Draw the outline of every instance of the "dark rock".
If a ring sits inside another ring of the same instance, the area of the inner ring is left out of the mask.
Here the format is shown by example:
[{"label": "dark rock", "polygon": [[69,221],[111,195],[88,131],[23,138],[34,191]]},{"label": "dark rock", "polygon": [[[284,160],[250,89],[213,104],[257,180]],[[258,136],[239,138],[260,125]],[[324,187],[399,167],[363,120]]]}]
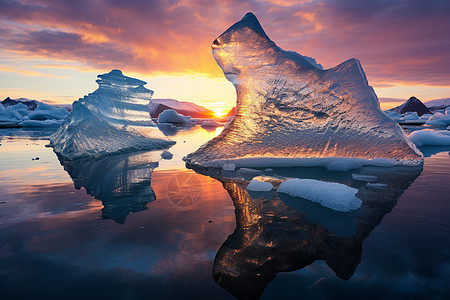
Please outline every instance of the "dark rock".
[{"label": "dark rock", "polygon": [[424,114],[432,114],[430,111],[420,100],[413,96],[413,97],[409,98],[406,102],[399,106],[394,108],[390,109],[390,111],[394,111],[398,113],[403,114],[407,112],[417,112],[418,115],[421,116]]}]

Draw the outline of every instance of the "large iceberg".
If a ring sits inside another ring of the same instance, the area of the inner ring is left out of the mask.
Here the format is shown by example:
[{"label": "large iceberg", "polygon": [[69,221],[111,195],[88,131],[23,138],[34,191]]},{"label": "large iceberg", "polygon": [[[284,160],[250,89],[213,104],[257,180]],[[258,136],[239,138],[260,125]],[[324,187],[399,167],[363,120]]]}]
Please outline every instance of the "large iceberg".
[{"label": "large iceberg", "polygon": [[106,74],[100,75],[96,82],[100,85],[97,90],[73,103],[71,113],[55,134],[49,138],[55,152],[68,159],[72,159],[82,157],[95,156],[133,150],[153,150],[167,148],[175,143],[167,138],[156,126],[150,118],[147,105],[154,92],[144,87],[146,82],[123,75],[120,70],[113,70]]},{"label": "large iceberg", "polygon": [[351,59],[331,69],[324,70],[311,59],[291,51],[284,51],[269,39],[256,18],[252,13],[248,13],[216,39],[212,45],[213,55],[228,80],[234,84],[237,92],[237,101],[235,117],[222,133],[185,158],[188,165],[220,168],[227,163],[234,163],[236,167],[249,166],[289,166],[310,164],[307,160],[313,159],[319,165],[322,159],[340,158],[364,160],[364,164],[369,164],[390,161],[394,164],[417,165],[423,163],[423,157],[419,150],[407,138],[395,121],[382,112],[375,92],[369,85],[358,59]]}]

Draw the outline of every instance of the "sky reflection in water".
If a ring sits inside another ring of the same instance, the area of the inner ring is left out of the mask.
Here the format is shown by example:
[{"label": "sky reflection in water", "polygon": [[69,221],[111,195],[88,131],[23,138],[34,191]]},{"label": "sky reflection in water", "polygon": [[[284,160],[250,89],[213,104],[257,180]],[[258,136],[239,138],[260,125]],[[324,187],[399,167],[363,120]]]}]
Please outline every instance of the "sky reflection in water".
[{"label": "sky reflection in water", "polygon": [[[257,240],[258,228],[269,235],[274,247],[253,248],[254,259],[264,261],[264,255],[294,254],[305,258],[303,265],[294,260],[291,269],[307,266],[297,271],[277,274],[281,264],[262,270],[276,278],[263,289],[262,299],[285,298],[296,295],[319,298],[330,298],[337,295],[353,298],[367,296],[374,298],[408,296],[445,296],[449,294],[448,285],[450,265],[450,231],[448,189],[450,160],[448,152],[430,153],[421,174],[401,196],[402,188],[389,196],[394,210],[384,209],[376,216],[379,220],[371,225],[352,220],[350,224],[361,236],[355,245],[362,245],[361,261],[348,281],[342,280],[321,259],[328,259],[319,253],[286,247],[296,240],[283,238],[283,231],[309,236],[306,240],[322,252],[333,251],[328,242],[338,240],[352,244],[352,238],[338,230],[334,234],[328,211],[325,219],[318,208],[295,207],[295,200],[271,195],[248,195],[245,188],[246,177],[236,184],[235,179],[215,176],[219,180],[185,169],[181,158],[218,133],[197,127],[190,129],[167,128],[165,133],[178,142],[170,151],[175,155],[172,160],[159,160],[159,152],[115,156],[106,161],[98,160],[73,165],[61,164],[39,133],[16,130],[2,133],[0,151],[0,203],[0,286],[5,299],[40,297],[73,299],[86,298],[198,298],[213,297],[219,299],[232,298],[229,286],[224,289],[210,277],[223,266],[221,259],[238,234],[238,246]],[[313,168],[274,170],[277,174],[288,177],[292,176],[344,182],[355,187],[350,178],[352,172],[342,173],[325,172]],[[252,226],[242,226],[243,208],[249,208],[248,216],[262,215]],[[369,219],[374,210],[366,210],[364,220]],[[237,208],[238,217],[236,230],[235,208],[233,201]],[[277,225],[286,226],[280,235]],[[243,200],[248,205],[238,206]],[[287,218],[280,218],[284,212]]]}]

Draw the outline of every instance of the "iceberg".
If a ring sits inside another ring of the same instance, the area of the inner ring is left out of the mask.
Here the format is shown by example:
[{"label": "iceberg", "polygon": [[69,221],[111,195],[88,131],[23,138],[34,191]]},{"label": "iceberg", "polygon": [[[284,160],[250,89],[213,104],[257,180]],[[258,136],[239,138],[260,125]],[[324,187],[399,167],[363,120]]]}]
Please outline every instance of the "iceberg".
[{"label": "iceberg", "polygon": [[172,109],[169,109],[165,110],[159,115],[158,120],[158,124],[164,124],[168,123],[182,125],[186,125],[191,124],[191,117],[189,116],[185,116],[176,112],[176,111]]},{"label": "iceberg", "polygon": [[436,130],[424,129],[422,130],[414,131],[409,135],[409,139],[418,146],[450,146],[450,132],[446,130]]},{"label": "iceberg", "polygon": [[97,90],[73,103],[71,112],[59,129],[50,137],[50,141],[56,153],[68,159],[73,159],[83,157],[96,156],[134,150],[155,150],[167,148],[175,143],[167,138],[156,126],[151,120],[148,110],[148,102],[154,92],[144,87],[146,82],[130,77],[124,76],[120,70],[114,70],[110,72],[99,76],[97,82],[99,86]]},{"label": "iceberg", "polygon": [[30,120],[36,120],[40,121],[49,120],[57,120],[64,119],[68,116],[69,112],[66,109],[62,108],[56,108],[50,105],[41,102],[33,112],[29,113],[28,117],[29,117]]},{"label": "iceberg", "polygon": [[369,85],[360,63],[357,59],[351,59],[331,69],[323,70],[314,61],[294,52],[282,50],[267,36],[257,19],[252,13],[248,13],[216,39],[212,45],[213,56],[223,71],[226,78],[234,84],[237,92],[237,102],[235,116],[219,135],[184,158],[188,166],[196,166],[222,168],[224,164],[234,163],[236,167],[278,167],[282,161],[284,167],[293,166],[304,166],[307,160],[312,160],[313,165],[321,164],[323,159],[338,158],[363,160],[362,165],[370,165],[373,161],[388,160],[397,165],[419,165],[423,163],[423,156],[413,143],[409,141],[398,124],[381,111],[378,99],[373,89]]}]

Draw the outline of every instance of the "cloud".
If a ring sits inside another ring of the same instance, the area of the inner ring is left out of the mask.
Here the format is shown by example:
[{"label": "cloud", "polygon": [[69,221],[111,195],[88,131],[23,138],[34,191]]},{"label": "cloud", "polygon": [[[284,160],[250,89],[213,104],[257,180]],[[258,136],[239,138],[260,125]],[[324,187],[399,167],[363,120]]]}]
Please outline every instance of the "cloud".
[{"label": "cloud", "polygon": [[39,1],[0,1],[0,43],[2,48],[11,51],[19,51],[23,54],[79,62],[89,67],[106,69],[117,68],[146,74],[175,73],[199,73],[221,78],[222,73],[212,57],[210,49],[211,41],[248,11],[252,11],[257,15],[268,34],[280,47],[314,57],[324,66],[332,67],[353,56],[360,59],[371,83],[378,86],[397,84],[447,86],[450,72],[450,41],[446,30],[450,27],[450,3],[444,0],[376,1],[337,0],[323,1],[226,1],[186,0],[174,1],[114,0],[70,1],[43,0]]}]

